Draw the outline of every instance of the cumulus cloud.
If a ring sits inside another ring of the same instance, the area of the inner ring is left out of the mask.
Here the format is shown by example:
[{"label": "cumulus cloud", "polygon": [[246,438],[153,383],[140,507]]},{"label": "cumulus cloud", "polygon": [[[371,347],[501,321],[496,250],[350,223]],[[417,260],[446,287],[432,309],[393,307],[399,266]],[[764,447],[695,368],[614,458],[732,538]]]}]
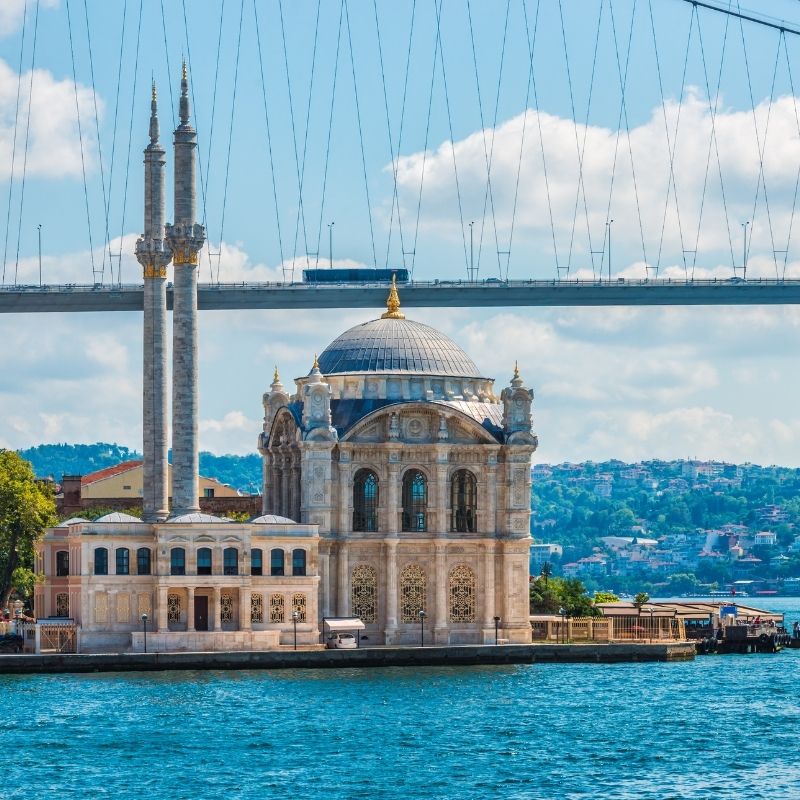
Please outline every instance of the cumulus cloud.
[{"label": "cumulus cloud", "polygon": [[[26,0],[3,0],[0,4],[0,37],[8,36],[17,32],[22,24],[26,6],[32,6],[32,2],[26,4]],[[40,8],[56,8],[59,4],[59,0],[40,0]]]}]

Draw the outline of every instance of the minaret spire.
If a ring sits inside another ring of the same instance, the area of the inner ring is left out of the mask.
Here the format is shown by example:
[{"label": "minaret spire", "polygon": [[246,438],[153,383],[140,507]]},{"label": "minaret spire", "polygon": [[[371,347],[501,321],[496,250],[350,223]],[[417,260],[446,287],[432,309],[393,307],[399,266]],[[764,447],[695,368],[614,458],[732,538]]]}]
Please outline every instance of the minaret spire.
[{"label": "minaret spire", "polygon": [[159,125],[157,113],[157,93],[155,81],[152,82],[151,97],[151,112],[149,133],[151,145],[157,145],[159,140]]},{"label": "minaret spire", "polygon": [[181,82],[181,92],[179,104],[179,113],[181,125],[185,126],[189,124],[190,114],[190,107],[188,91],[188,81],[186,61],[184,59],[182,63]]}]

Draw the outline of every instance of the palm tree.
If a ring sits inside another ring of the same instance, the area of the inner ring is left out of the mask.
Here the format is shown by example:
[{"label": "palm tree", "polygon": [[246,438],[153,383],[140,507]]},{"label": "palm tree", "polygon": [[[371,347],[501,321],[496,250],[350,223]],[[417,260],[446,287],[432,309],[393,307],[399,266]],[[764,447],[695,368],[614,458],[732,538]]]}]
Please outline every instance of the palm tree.
[{"label": "palm tree", "polygon": [[640,592],[635,595],[634,600],[634,604],[637,609],[637,615],[639,619],[639,633],[641,633],[641,613],[642,607],[650,600],[648,593],[644,592]]},{"label": "palm tree", "polygon": [[548,580],[552,572],[552,567],[549,562],[545,562],[542,567],[541,571],[541,575],[544,579],[545,587],[549,586],[548,585]]}]

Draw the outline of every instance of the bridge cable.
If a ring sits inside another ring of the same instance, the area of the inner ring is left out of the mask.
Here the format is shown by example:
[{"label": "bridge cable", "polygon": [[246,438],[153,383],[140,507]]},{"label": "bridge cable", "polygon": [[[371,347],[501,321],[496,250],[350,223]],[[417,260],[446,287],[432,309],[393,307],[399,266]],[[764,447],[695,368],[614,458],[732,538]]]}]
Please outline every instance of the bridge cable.
[{"label": "bridge cable", "polygon": [[88,187],[86,176],[84,145],[81,122],[75,59],[70,12],[70,0],[65,0],[71,56],[76,111],[83,179],[84,193],[91,263],[93,276],[93,283],[97,284],[97,272],[95,264],[89,202]]},{"label": "bridge cable", "polygon": [[[106,189],[105,174],[102,153],[97,104],[96,87],[93,64],[92,48],[87,0],[84,0],[84,14],[86,25],[87,43],[89,62],[95,123],[95,133],[97,140],[97,146],[105,220],[105,234],[106,246],[110,240],[109,227],[108,202]],[[105,255],[106,247],[103,251],[103,259],[101,265],[101,284],[104,280],[105,262]],[[111,273],[111,263],[109,258],[109,270]]]},{"label": "bridge cable", "polygon": [[[798,191],[800,188],[800,163],[798,167],[793,196],[792,207],[787,236],[787,245],[784,254],[784,261],[781,279],[785,279],[786,272],[791,243],[791,239],[795,214],[797,205]],[[791,93],[793,102],[793,107],[798,136],[800,139],[800,117],[797,102],[786,37],[784,37],[784,48]]]},{"label": "bridge cable", "polygon": [[171,78],[172,72],[170,64],[169,51],[166,23],[164,5],[164,0],[160,0],[162,27],[164,46],[166,65],[166,72],[169,79],[167,81],[170,97],[170,109],[172,117],[172,126],[173,130],[177,127],[176,122],[176,107],[174,101],[173,87]]},{"label": "bridge cable", "polygon": [[543,139],[543,134],[534,67],[534,53],[538,26],[540,2],[537,0],[536,13],[534,20],[533,37],[531,38],[526,0],[521,0],[524,15],[529,57],[529,78],[532,89],[538,130],[544,182],[547,201],[556,270],[556,276],[560,278],[560,269],[552,204]]},{"label": "bridge cable", "polygon": [[220,228],[220,234],[216,281],[218,285],[220,281],[220,263],[223,240],[228,188],[231,156],[235,113],[235,105],[237,93],[242,33],[242,28],[245,0],[241,0],[240,13],[236,51],[229,131],[223,194]]},{"label": "bridge cable", "polygon": [[11,209],[14,180],[14,172],[16,156],[16,147],[19,117],[19,112],[22,78],[22,71],[27,15],[27,6],[28,0],[24,2],[18,73],[14,123],[14,129],[12,143],[12,154],[6,218],[4,244],[2,285],[5,285]]},{"label": "bridge cable", "polygon": [[278,200],[274,161],[268,107],[267,96],[260,31],[257,8],[257,0],[253,0],[254,21],[257,41],[263,104],[265,117],[267,146],[269,157],[273,197],[275,208],[277,232],[281,267],[283,266],[284,258],[283,242],[280,221],[280,208]]},{"label": "bridge cable", "polygon": [[122,263],[123,241],[125,230],[125,220],[127,205],[128,189],[133,132],[133,127],[135,115],[135,107],[137,96],[136,90],[137,84],[143,10],[143,4],[144,0],[140,0],[138,17],[132,91],[126,163],[120,231],[120,245],[118,259],[118,283],[122,284],[121,269]]},{"label": "bridge cable", "polygon": [[[411,278],[413,279],[416,257],[416,253],[418,238],[426,163],[427,159],[431,117],[434,85],[435,84],[436,64],[440,41],[437,28],[437,34],[434,39],[434,50],[431,71],[431,76],[424,145],[419,188],[412,254],[411,271]],[[439,9],[443,0],[434,0],[437,17],[437,24],[439,19]]]},{"label": "bridge cable", "polygon": [[358,125],[366,199],[373,260],[373,265],[377,267],[377,259],[371,202],[370,197],[362,123],[354,58],[354,51],[352,43],[350,19],[347,0],[343,0],[345,18],[350,54],[356,112]]},{"label": "bridge cable", "polygon": [[[579,142],[577,124],[573,125],[578,163],[578,183],[570,239],[566,272],[569,273],[574,246],[575,230],[577,222],[579,199],[582,193],[588,241],[592,267],[594,273],[594,259],[588,208],[583,170],[584,152]],[[559,12],[566,71],[573,119],[577,122],[573,85],[570,68],[562,1],[559,0]],[[587,103],[586,123],[584,133],[584,148],[588,132],[588,123],[594,80],[598,45],[603,5],[603,0],[601,1],[596,30],[596,34],[590,81],[590,88]]]},{"label": "bridge cable", "polygon": [[[498,273],[502,278],[502,271],[495,211],[494,199],[491,181],[491,169],[492,165],[502,76],[505,54],[511,0],[507,0],[499,67],[490,147],[487,150],[486,135],[486,129],[480,85],[479,75],[470,0],[466,2],[476,87],[481,126],[483,148],[486,167],[486,184],[484,195],[478,246],[477,271],[480,267],[487,207],[489,203],[493,222],[498,264]],[[469,278],[474,276],[468,271]]]},{"label": "bridge cable", "polygon": [[677,110],[674,134],[674,138],[670,139],[670,130],[666,110],[666,99],[664,94],[662,74],[656,36],[654,17],[652,9],[652,0],[648,0],[653,42],[661,100],[662,113],[669,159],[669,173],[656,266],[656,278],[660,268],[665,232],[670,190],[672,190],[674,196],[683,264],[685,276],[688,278],[683,234],[678,200],[677,183],[675,177],[674,163],[677,150],[677,140],[685,87],[689,53],[696,14],[696,7],[693,7],[690,19],[683,65],[680,99]]},{"label": "bridge cable", "polygon": [[749,93],[752,109],[752,116],[759,160],[759,171],[756,186],[751,223],[751,235],[749,243],[745,243],[745,270],[752,241],[752,233],[755,223],[755,217],[757,208],[759,187],[762,187],[765,204],[772,249],[772,254],[776,272],[776,279],[778,275],[778,267],[775,252],[775,246],[772,221],[764,169],[764,156],[773,106],[777,70],[783,34],[780,33],[773,71],[770,95],[770,101],[767,111],[767,117],[765,123],[763,145],[759,133],[749,63],[747,53],[742,18],[739,22],[740,26]]},{"label": "bridge cable", "polygon": [[401,144],[405,113],[411,50],[414,26],[416,0],[413,0],[409,35],[402,103],[401,107],[397,151],[395,155],[391,132],[391,127],[383,52],[377,4],[377,0],[373,0],[373,9],[375,22],[385,110],[387,126],[387,132],[393,176],[393,193],[386,250],[385,268],[389,268],[389,262],[395,206],[397,210],[398,227],[401,252],[401,260],[405,269],[405,250],[401,216],[401,211],[397,183],[398,163]]},{"label": "bridge cable", "polygon": [[336,48],[329,115],[328,130],[327,134],[320,207],[316,245],[316,258],[315,267],[319,267],[319,255],[325,205],[328,173],[333,125],[333,121],[338,74],[342,27],[344,12],[344,5],[343,1],[340,5],[340,11],[337,31]]}]

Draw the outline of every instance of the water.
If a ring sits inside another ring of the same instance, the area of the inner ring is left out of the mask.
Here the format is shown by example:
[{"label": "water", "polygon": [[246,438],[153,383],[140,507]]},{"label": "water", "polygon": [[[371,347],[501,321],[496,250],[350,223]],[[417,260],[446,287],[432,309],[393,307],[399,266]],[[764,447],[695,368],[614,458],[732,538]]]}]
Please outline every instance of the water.
[{"label": "water", "polygon": [[[704,657],[690,664],[546,665],[489,668],[136,673],[98,675],[0,676],[0,799],[101,798],[168,800],[299,798],[654,798],[800,798],[800,755],[796,744],[800,724],[800,650],[775,655]],[[741,600],[787,612],[788,622],[800,617],[800,599]]]}]

